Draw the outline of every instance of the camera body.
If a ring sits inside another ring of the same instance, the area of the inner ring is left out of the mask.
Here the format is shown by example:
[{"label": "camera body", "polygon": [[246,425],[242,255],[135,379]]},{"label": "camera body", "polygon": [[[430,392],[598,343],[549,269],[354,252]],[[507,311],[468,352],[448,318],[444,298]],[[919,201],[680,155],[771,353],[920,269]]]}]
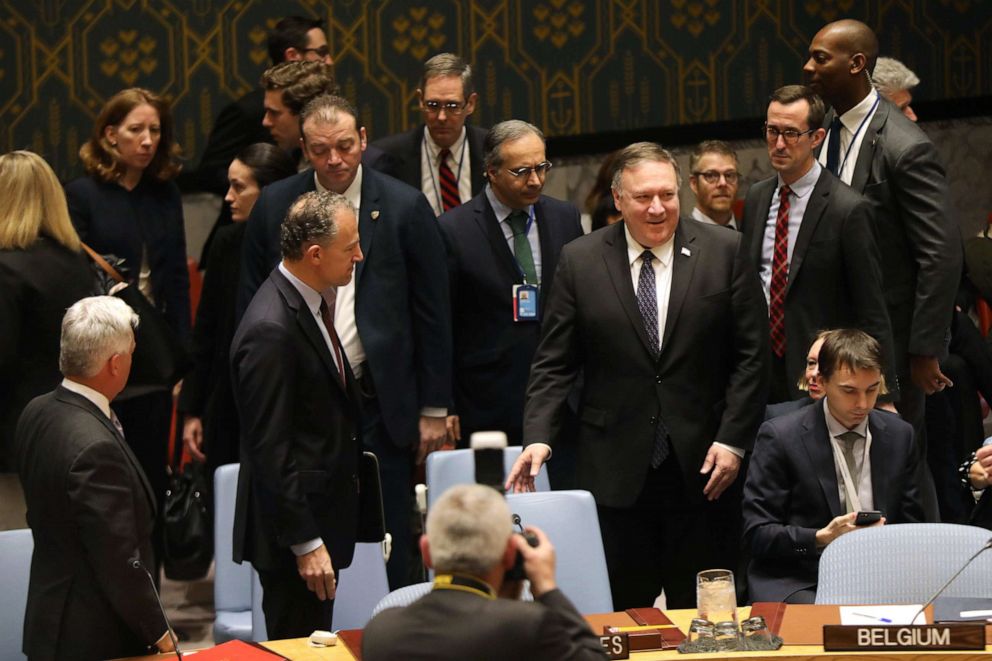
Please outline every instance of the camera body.
[{"label": "camera body", "polygon": [[[524,558],[518,551],[516,555],[514,565],[505,573],[505,580],[522,580],[527,578],[524,568]],[[539,541],[536,535],[528,531],[524,531],[516,534],[522,535],[530,547],[535,548],[539,545]],[[518,515],[514,515],[515,522],[519,525],[520,520]]]}]

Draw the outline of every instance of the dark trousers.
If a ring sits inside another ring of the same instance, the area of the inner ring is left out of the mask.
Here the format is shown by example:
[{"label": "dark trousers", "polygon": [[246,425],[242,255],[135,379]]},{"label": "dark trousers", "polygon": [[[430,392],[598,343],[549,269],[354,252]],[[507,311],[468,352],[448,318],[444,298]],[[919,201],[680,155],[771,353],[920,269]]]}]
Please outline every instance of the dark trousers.
[{"label": "dark trousers", "polygon": [[333,600],[320,601],[316,594],[308,589],[306,583],[294,569],[285,571],[258,570],[260,582],[263,589],[262,607],[265,618],[268,640],[306,637],[316,630],[332,631]]},{"label": "dark trousers", "polygon": [[[609,573],[614,610],[651,606],[664,587],[668,608],[693,608],[696,604],[696,573],[706,569],[737,569],[740,547],[740,476],[715,504],[687,497],[688,491],[674,455],[670,455],[658,469],[650,469],[644,487],[635,504],[629,508],[598,507],[601,530]],[[705,480],[694,480],[688,488],[702,490]]]}]

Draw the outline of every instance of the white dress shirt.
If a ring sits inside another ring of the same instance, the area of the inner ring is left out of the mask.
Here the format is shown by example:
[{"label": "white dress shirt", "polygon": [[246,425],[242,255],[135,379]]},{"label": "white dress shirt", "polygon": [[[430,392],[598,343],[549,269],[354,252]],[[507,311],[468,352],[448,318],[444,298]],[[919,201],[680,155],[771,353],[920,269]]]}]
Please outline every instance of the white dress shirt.
[{"label": "white dress shirt", "polygon": [[[484,190],[487,198],[492,208],[509,247],[511,254],[515,256],[514,231],[507,221],[514,209],[502,203],[496,196],[491,187],[487,184]],[[539,280],[539,283],[527,283],[530,284],[539,285],[542,274],[542,265],[539,235],[536,216],[533,205],[521,209],[534,219],[527,231],[527,238],[530,245],[536,273]]]},{"label": "white dress shirt", "polygon": [[[791,264],[793,252],[800,226],[813,190],[822,170],[820,164],[814,161],[808,172],[788,187],[792,190],[789,196],[790,205],[789,210],[787,262]],[[776,223],[781,200],[781,189],[784,184],[779,175],[776,188],[773,194],[765,227],[759,271],[760,278],[767,304],[770,300],[770,284],[774,251]]]},{"label": "white dress shirt", "polygon": [[837,449],[834,454],[841,510],[847,510],[847,499],[843,474],[843,470],[837,460],[838,452],[843,456],[842,441],[838,439],[839,435],[849,431],[855,431],[863,436],[853,443],[853,451],[855,459],[855,466],[861,475],[856,487],[856,491],[860,504],[860,510],[865,511],[875,510],[873,499],[870,456],[871,434],[868,424],[868,416],[862,423],[850,430],[837,420],[830,411],[829,404],[825,396],[823,403],[826,423],[832,446]]},{"label": "white dress shirt", "polygon": [[[850,185],[867,128],[877,110],[878,92],[873,88],[863,100],[845,113],[839,117],[842,127],[840,131],[840,139],[839,162],[840,166],[839,177],[844,183]],[[820,152],[819,161],[820,165],[826,166],[830,132],[829,128]]]},{"label": "white dress shirt", "polygon": [[694,207],[691,213],[691,217],[696,220],[705,224],[718,225],[734,229],[738,229],[735,219],[732,214],[730,219],[726,225],[719,223],[708,216],[697,207]]},{"label": "white dress shirt", "polygon": [[[422,191],[437,216],[443,213],[439,175],[439,155],[442,148],[434,141],[426,125],[420,151],[421,155]],[[449,149],[447,163],[457,181],[460,200],[463,203],[472,198],[471,183],[471,161],[467,139],[467,129],[463,126],[460,135]]]},{"label": "white dress shirt", "polygon": [[64,378],[61,383],[62,387],[87,399],[100,409],[108,419],[112,419],[110,406],[107,397],[98,391],[83,384]]}]

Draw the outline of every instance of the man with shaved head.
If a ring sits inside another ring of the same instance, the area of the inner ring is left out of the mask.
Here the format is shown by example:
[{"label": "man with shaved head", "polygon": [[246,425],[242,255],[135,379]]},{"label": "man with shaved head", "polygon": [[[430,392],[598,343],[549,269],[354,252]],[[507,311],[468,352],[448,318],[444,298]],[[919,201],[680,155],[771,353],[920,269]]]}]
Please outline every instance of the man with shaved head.
[{"label": "man with shaved head", "polygon": [[870,74],[878,56],[878,40],[870,28],[857,20],[842,20],[828,24],[813,37],[804,71],[811,87],[834,109],[826,116],[827,137],[819,156],[820,163],[870,200],[874,209],[874,228],[879,248],[888,309],[892,324],[900,392],[899,411],[913,426],[923,448],[923,397],[953,384],[940,370],[939,359],[945,355],[956,287],[960,276],[962,257],[959,231],[949,214],[945,173],[930,138],[873,88]]}]

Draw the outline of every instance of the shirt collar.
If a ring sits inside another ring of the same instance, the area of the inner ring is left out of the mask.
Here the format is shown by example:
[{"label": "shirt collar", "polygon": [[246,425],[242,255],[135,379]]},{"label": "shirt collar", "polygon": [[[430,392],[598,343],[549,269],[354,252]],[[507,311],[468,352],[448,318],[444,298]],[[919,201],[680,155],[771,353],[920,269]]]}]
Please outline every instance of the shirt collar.
[{"label": "shirt collar", "polygon": [[[715,225],[722,225],[711,218],[703,212],[698,207],[694,207],[691,213],[692,218],[700,222]],[[733,214],[727,224],[722,226],[736,229],[736,222]]]},{"label": "shirt collar", "polygon": [[645,250],[650,250],[656,259],[658,259],[662,266],[667,268],[672,260],[674,249],[674,232],[670,239],[665,243],[650,249],[644,247],[634,240],[626,223],[624,223],[624,232],[626,240],[628,253],[628,262],[631,267],[639,259]]},{"label": "shirt collar", "polygon": [[867,435],[867,429],[868,421],[870,416],[866,416],[865,420],[854,428],[850,430],[834,417],[830,411],[826,396],[823,399],[823,405],[828,432],[833,439],[842,434],[849,431],[853,431],[860,434],[864,439]]},{"label": "shirt collar", "polygon": [[[433,139],[426,125],[424,127],[424,140],[429,158],[430,163],[437,165],[438,156],[441,148]],[[462,129],[459,136],[449,149],[456,162],[460,161],[464,143],[467,135],[466,127],[463,125]]]},{"label": "shirt collar", "polygon": [[[805,197],[811,193],[822,171],[822,167],[816,159],[813,159],[812,166],[809,171],[792,184],[789,187],[793,194],[800,198]],[[778,179],[778,188],[780,190],[784,183],[779,174]]]},{"label": "shirt collar", "polygon": [[[360,209],[361,193],[361,189],[363,178],[363,169],[361,164],[359,164],[355,178],[343,194],[356,209]],[[315,187],[318,192],[330,192],[320,183],[315,171],[314,176]]]},{"label": "shirt collar", "polygon": [[316,316],[320,314],[320,306],[323,300],[321,294],[298,278],[287,269],[282,261],[278,266],[279,270],[300,294],[308,308]]},{"label": "shirt collar", "polygon": [[[501,202],[497,197],[491,186],[487,183],[484,191],[498,221],[503,223],[509,215],[515,210]],[[532,209],[533,205],[529,205],[521,210],[530,214]]]},{"label": "shirt collar", "polygon": [[853,134],[858,128],[872,109],[878,97],[877,92],[873,87],[869,93],[863,100],[839,117],[841,122],[849,132]]},{"label": "shirt collar", "polygon": [[108,419],[112,419],[109,401],[105,395],[96,390],[78,382],[70,380],[69,378],[64,378],[61,383],[62,387],[87,399],[100,409]]}]

